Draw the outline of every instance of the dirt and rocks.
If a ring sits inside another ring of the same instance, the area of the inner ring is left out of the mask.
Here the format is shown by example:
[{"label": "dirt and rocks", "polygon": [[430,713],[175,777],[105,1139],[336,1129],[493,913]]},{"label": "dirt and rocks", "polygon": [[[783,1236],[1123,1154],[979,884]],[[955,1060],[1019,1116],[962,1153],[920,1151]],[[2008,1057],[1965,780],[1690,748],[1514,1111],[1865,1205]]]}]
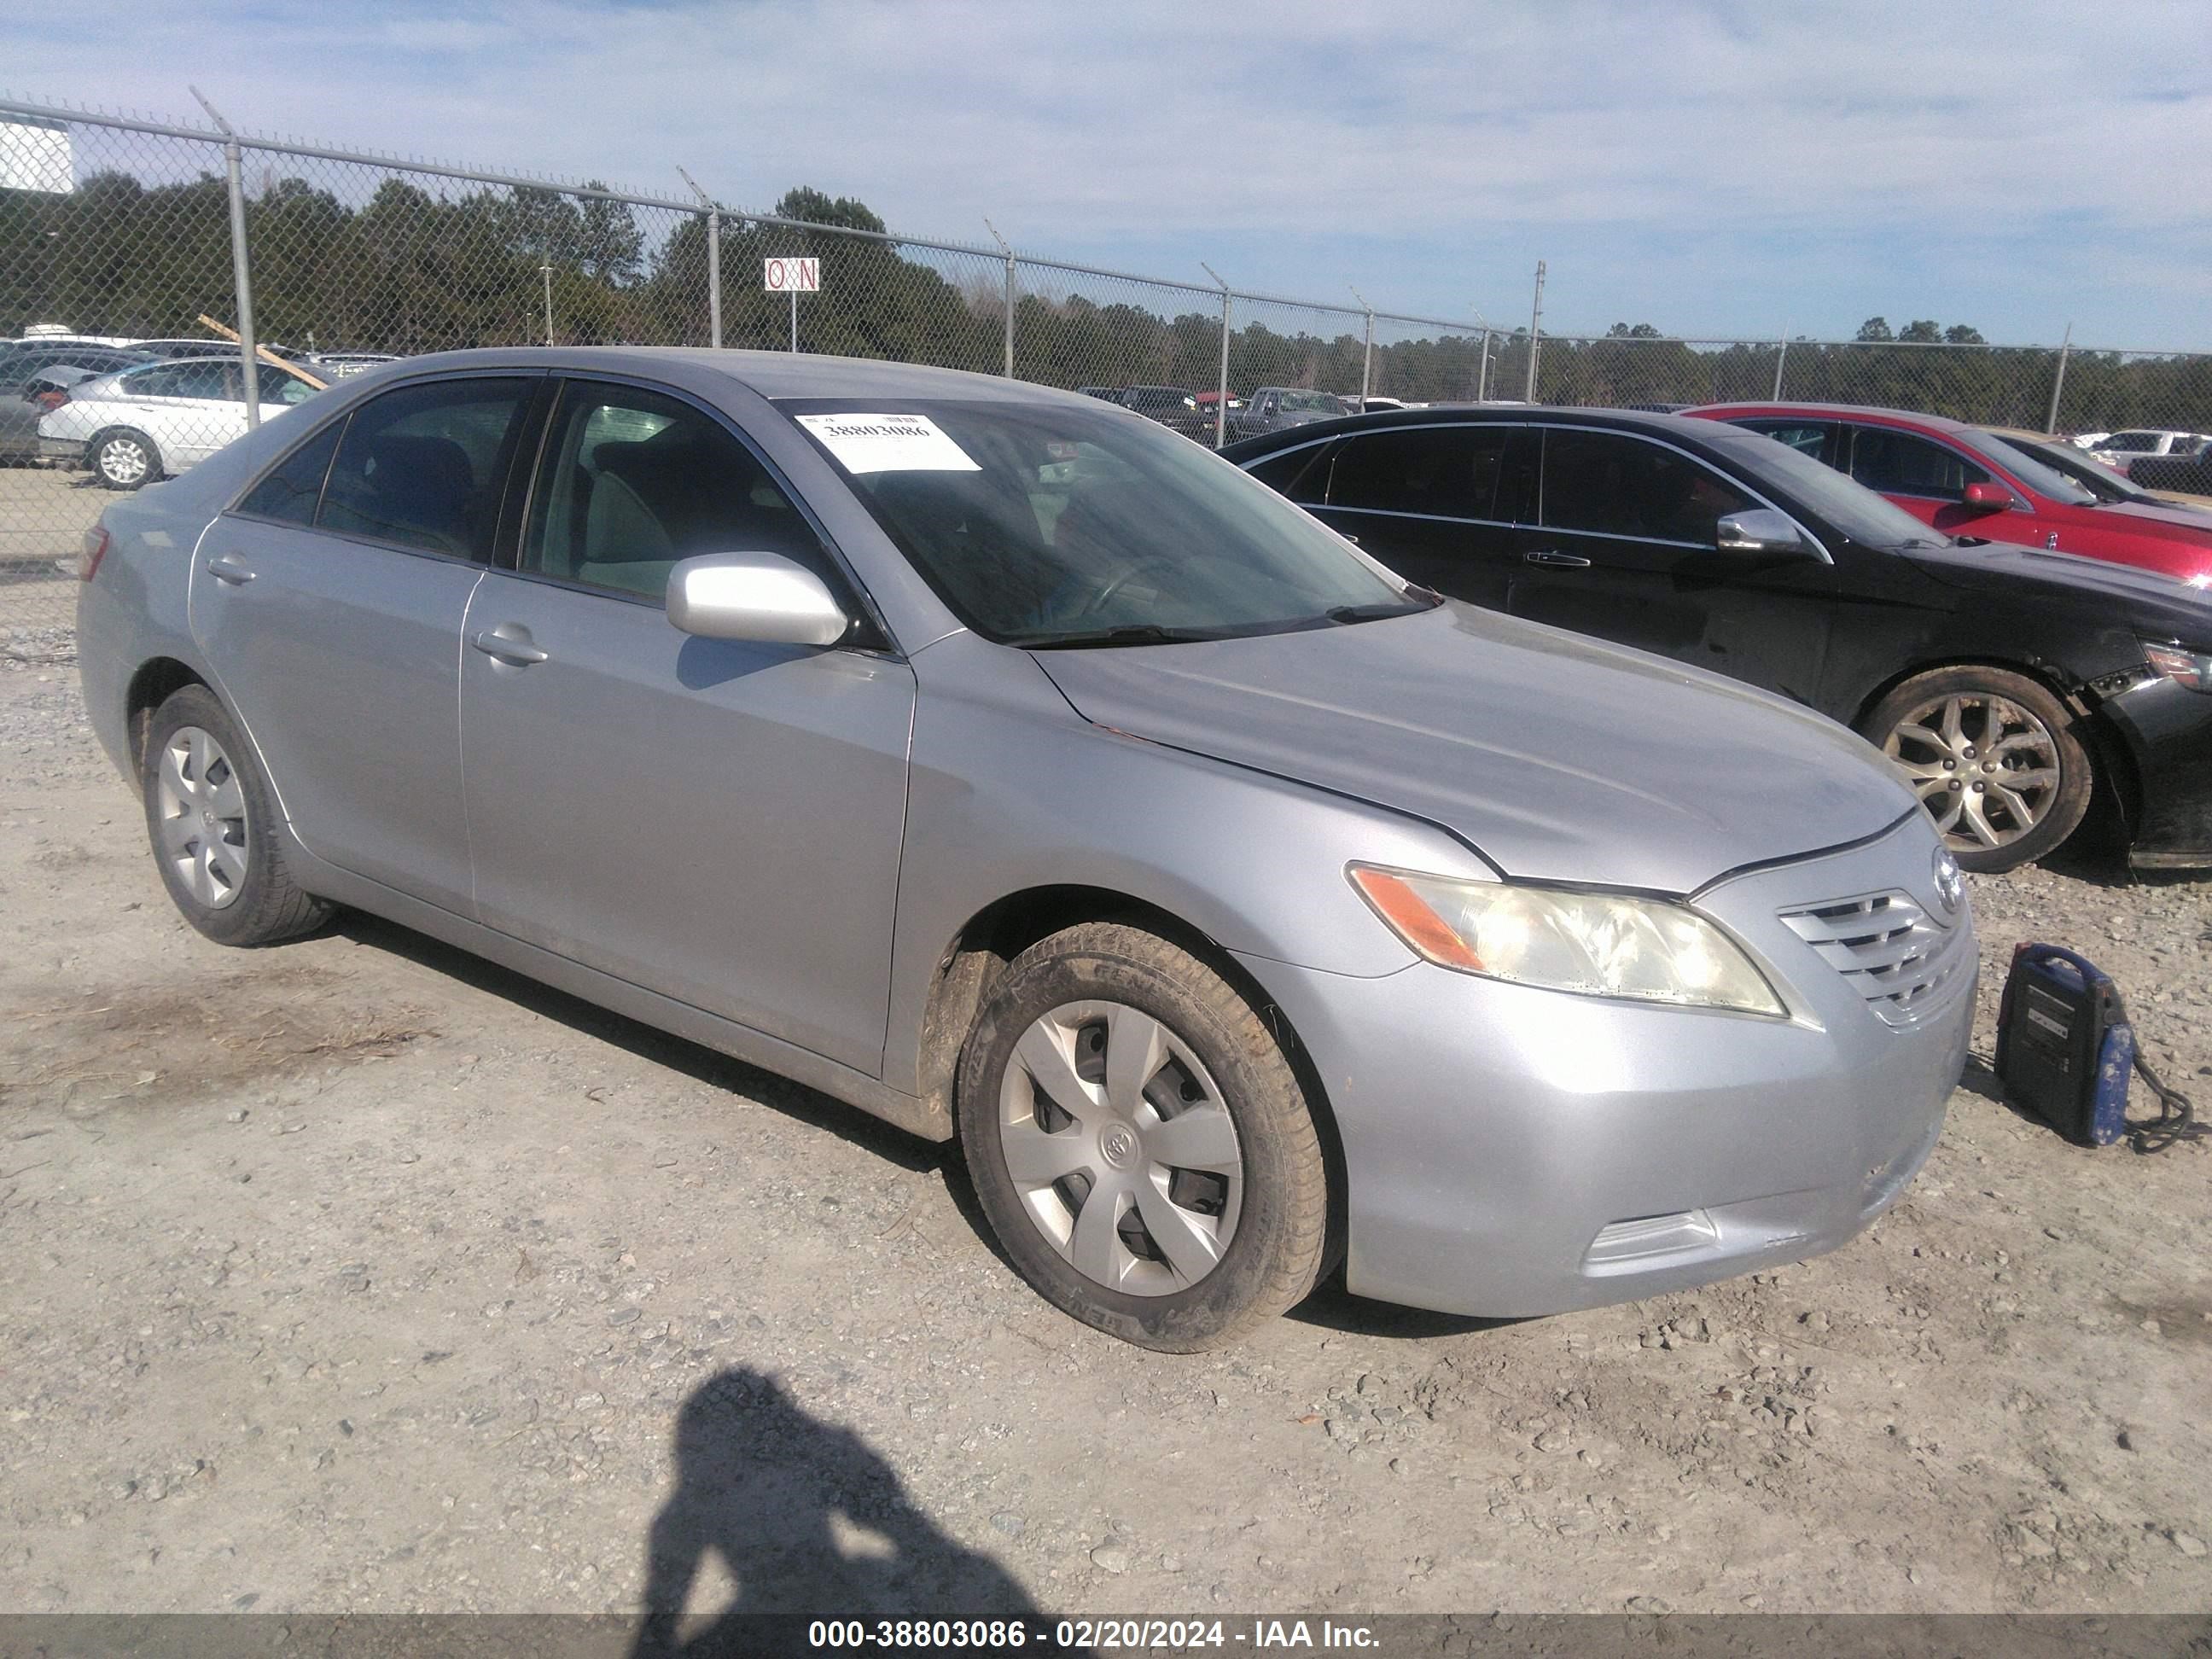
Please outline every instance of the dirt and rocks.
[{"label": "dirt and rocks", "polygon": [[[226,952],[175,917],[148,861],[137,805],[89,739],[69,666],[27,652],[0,672],[0,1611],[577,1611],[803,1605],[898,1612],[1359,1610],[2191,1611],[2212,1606],[2212,1282],[2203,1249],[2212,1146],[2149,1158],[2073,1148],[1996,1103],[1977,1062],[1929,1166],[1896,1210],[1846,1249],[1808,1264],[1645,1303],[1511,1325],[1447,1320],[1325,1293],[1234,1352],[1188,1359],[1148,1355],[1077,1328],[1030,1295],[994,1254],[947,1157],[792,1085],[594,1010],[384,924],[356,919],[279,951]],[[2020,938],[2074,944],[2120,979],[2155,1064],[2212,1103],[2212,881],[2134,886],[2096,869],[1973,879],[1986,956],[1977,1054],[1986,1060],[2003,964]]]}]

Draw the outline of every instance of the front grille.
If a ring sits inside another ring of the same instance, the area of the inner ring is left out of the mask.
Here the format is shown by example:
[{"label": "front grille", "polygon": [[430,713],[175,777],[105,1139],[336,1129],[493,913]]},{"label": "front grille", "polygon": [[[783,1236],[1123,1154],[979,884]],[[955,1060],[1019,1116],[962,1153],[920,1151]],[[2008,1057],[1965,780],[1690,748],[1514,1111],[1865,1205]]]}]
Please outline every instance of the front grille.
[{"label": "front grille", "polygon": [[1884,1022],[1899,1028],[1915,1025],[1938,1005],[1940,990],[1967,963],[1959,947],[1962,929],[1938,925],[1914,900],[1901,892],[1887,891],[1781,912],[1780,920],[1844,978]]}]

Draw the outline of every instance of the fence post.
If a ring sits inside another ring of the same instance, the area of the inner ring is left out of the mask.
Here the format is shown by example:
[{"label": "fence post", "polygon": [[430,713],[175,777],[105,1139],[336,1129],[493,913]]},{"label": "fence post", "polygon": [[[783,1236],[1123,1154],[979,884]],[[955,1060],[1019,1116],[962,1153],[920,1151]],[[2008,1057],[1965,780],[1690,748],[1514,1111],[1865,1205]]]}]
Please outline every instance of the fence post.
[{"label": "fence post", "polygon": [[706,209],[707,258],[710,346],[719,349],[722,344],[721,289],[720,276],[720,219],[718,205],[679,164],[676,169]]},{"label": "fence post", "polygon": [[1375,314],[1371,307],[1356,289],[1346,284],[1364,309],[1365,327],[1360,400],[1363,412],[1370,391]]},{"label": "fence post", "polygon": [[189,88],[226,136],[224,149],[240,349],[246,422],[249,430],[258,429],[260,422],[257,345],[252,305],[252,288],[242,185],[242,153],[232,126],[196,87]]},{"label": "fence post", "polygon": [[1487,386],[1489,371],[1492,331],[1486,327],[1482,331],[1475,401],[1479,404],[1487,400]]},{"label": "fence post", "polygon": [[2058,356],[2046,423],[2046,433],[2055,436],[2057,432],[2060,402],[2070,349],[2070,321],[2067,325]]},{"label": "fence post", "polygon": [[1015,375],[1015,316],[1017,279],[1017,261],[1012,249],[986,216],[984,222],[1005,255],[1003,302],[1003,378],[1013,379]]},{"label": "fence post", "polygon": [[1784,374],[1787,351],[1788,341],[1786,336],[1778,341],[1778,359],[1771,400],[1779,402],[1783,396]]},{"label": "fence post", "polygon": [[719,349],[723,345],[723,325],[720,251],[720,216],[718,208],[710,208],[707,219],[708,248],[707,267],[709,294],[710,346]]},{"label": "fence post", "polygon": [[1219,363],[1216,416],[1216,448],[1224,446],[1226,412],[1230,399],[1229,386],[1229,362],[1231,327],[1231,296],[1230,288],[1210,266],[1200,261],[1200,265],[1222,288],[1222,304]]}]

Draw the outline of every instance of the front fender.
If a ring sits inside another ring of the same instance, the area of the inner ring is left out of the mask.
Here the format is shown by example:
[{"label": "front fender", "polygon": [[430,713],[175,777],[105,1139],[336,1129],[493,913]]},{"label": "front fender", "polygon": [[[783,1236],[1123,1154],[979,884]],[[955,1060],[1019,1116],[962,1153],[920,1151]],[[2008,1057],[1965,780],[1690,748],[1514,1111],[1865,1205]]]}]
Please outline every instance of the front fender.
[{"label": "front fender", "polygon": [[1492,872],[1472,851],[1438,827],[1359,801],[1091,725],[1077,714],[1028,654],[989,644],[963,632],[916,654],[917,693],[906,840],[899,890],[884,1082],[921,1092],[922,1033],[932,989],[949,951],[972,919],[1003,898],[1035,889],[1074,885],[1109,890],[1171,915],[1231,952],[1335,974],[1376,978],[1408,967],[1415,957],[1366,907],[1344,874],[1352,859],[1486,878]]}]

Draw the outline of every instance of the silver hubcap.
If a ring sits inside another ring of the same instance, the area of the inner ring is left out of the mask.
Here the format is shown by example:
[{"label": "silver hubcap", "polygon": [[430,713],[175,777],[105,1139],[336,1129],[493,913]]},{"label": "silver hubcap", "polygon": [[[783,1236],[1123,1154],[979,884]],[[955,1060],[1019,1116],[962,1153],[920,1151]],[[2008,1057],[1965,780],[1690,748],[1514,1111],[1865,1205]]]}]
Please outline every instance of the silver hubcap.
[{"label": "silver hubcap", "polygon": [[1058,1006],[1031,1024],[1017,1044],[1001,1088],[998,1126],[1006,1166],[1022,1204],[1042,1234],[1079,1273],[1103,1286],[1133,1295],[1166,1295],[1190,1287],[1212,1270],[1231,1242],[1237,1224],[1243,1184],[1241,1144],[1218,1087],[1189,1048],[1164,1024],[1133,1007],[1109,1001],[1082,1001]]},{"label": "silver hubcap", "polygon": [[2061,780],[2056,738],[2043,722],[2022,707],[1992,694],[1966,693],[1931,699],[1911,711],[1888,733],[1884,750],[1934,818],[1947,843],[1958,851],[2001,847],[2021,839],[2040,822],[2056,797]]},{"label": "silver hubcap", "polygon": [[178,879],[198,902],[210,908],[221,908],[235,901],[249,870],[243,790],[228,755],[210,733],[197,726],[183,726],[169,737],[160,758],[156,780],[157,832],[161,852]]},{"label": "silver hubcap", "polygon": [[110,440],[101,447],[100,462],[103,475],[116,483],[134,483],[143,477],[149,469],[149,457],[143,447],[133,439],[118,438]]}]

